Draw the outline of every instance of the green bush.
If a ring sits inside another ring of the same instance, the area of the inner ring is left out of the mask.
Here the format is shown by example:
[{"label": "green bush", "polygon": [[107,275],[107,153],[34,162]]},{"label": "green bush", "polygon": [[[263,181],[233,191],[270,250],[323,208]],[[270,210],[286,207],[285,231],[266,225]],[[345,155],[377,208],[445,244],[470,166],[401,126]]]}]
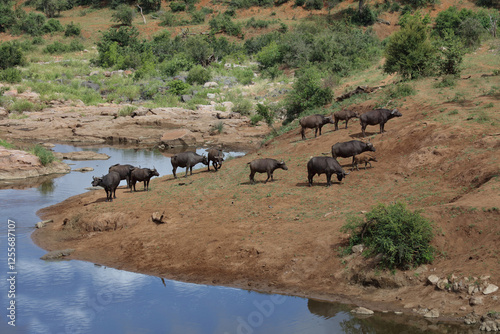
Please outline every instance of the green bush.
[{"label": "green bush", "polygon": [[261,20],[257,20],[253,17],[246,22],[246,26],[247,28],[251,27],[257,29],[267,28],[269,25],[269,21]]},{"label": "green bush", "polygon": [[27,111],[29,112],[35,110],[35,105],[31,102],[27,100],[23,99],[17,99],[4,107],[10,112],[16,112],[21,113]]},{"label": "green bush", "polygon": [[439,52],[439,57],[437,61],[440,75],[453,75],[458,76],[461,71],[461,66],[465,53],[465,49],[461,40],[458,38],[452,35],[447,38],[438,40],[437,44]]},{"label": "green bush", "polygon": [[46,46],[43,51],[46,53],[55,54],[69,52],[83,51],[85,49],[84,48],[83,44],[75,40],[73,40],[68,44],[64,44],[58,41],[56,41],[53,43]]},{"label": "green bush", "polygon": [[120,117],[130,116],[136,109],[137,111],[137,107],[128,105],[123,107],[119,110],[118,115]]},{"label": "green bush", "polygon": [[125,4],[120,4],[116,9],[116,10],[112,15],[112,21],[121,23],[123,25],[127,26],[131,26],[135,15],[135,11],[129,6]]},{"label": "green bush", "polygon": [[314,9],[317,10],[321,10],[323,7],[323,0],[306,0],[305,3],[305,9],[310,10]]},{"label": "green bush", "polygon": [[60,22],[60,21],[53,18],[51,18],[42,26],[43,33],[52,33],[57,32],[64,31],[64,28]]},{"label": "green bush", "polygon": [[178,21],[176,15],[171,12],[165,12],[162,16],[159,25],[162,26],[173,27],[178,25]]},{"label": "green bush", "polygon": [[0,69],[6,69],[10,67],[21,66],[25,64],[25,58],[20,46],[19,42],[5,42],[0,44]]},{"label": "green bush", "polygon": [[32,36],[38,36],[43,35],[43,27],[45,23],[46,19],[44,15],[39,13],[31,12],[29,14],[20,20],[19,25],[19,29],[24,32]]},{"label": "green bush", "polygon": [[44,147],[40,145],[35,145],[30,151],[31,154],[36,155],[39,159],[42,165],[46,166],[47,165],[51,163],[55,160],[55,157],[52,151],[48,150]]},{"label": "green bush", "polygon": [[219,15],[209,20],[209,25],[213,33],[218,33],[220,32],[225,33],[231,36],[237,36],[241,35],[242,31],[242,27],[240,23],[236,23],[232,21],[230,17],[226,15]]},{"label": "green bush", "polygon": [[404,204],[400,202],[386,206],[382,204],[373,207],[371,211],[366,214],[364,219],[358,216],[352,216],[348,218],[347,222],[340,230],[351,235],[349,242],[351,246],[363,243],[372,255],[383,254],[382,265],[388,268],[398,268],[404,270],[410,269],[419,265],[432,262],[434,256],[435,250],[430,244],[433,237],[432,222],[421,216],[420,212],[416,211],[412,212],[408,210]]},{"label": "green bush", "polygon": [[0,71],[0,80],[1,82],[14,83],[18,83],[22,81],[22,73],[19,69],[13,68],[7,68],[7,69]]},{"label": "green bush", "polygon": [[416,93],[416,91],[410,84],[406,83],[398,83],[400,84],[391,85],[386,88],[384,92],[388,99],[398,99],[417,94]]},{"label": "green bush", "polygon": [[79,24],[74,24],[73,21],[65,27],[65,37],[78,36],[82,35],[81,34],[81,29]]},{"label": "green bush", "polygon": [[299,116],[304,111],[325,105],[331,102],[333,98],[333,93],[331,89],[327,87],[322,87],[320,73],[314,66],[300,71],[296,74],[298,77],[293,85],[293,89],[286,97],[287,120],[291,121]]},{"label": "green bush", "polygon": [[187,83],[184,82],[180,80],[174,80],[170,82],[169,83],[169,87],[168,92],[174,95],[180,95],[184,94],[188,91],[191,86]]},{"label": "green bush", "polygon": [[201,36],[194,36],[189,38],[188,38],[185,44],[185,51],[187,56],[191,59],[193,63],[202,65],[203,66],[207,66],[209,62],[209,58],[214,54],[214,50],[210,44],[205,37]]},{"label": "green bush", "polygon": [[211,73],[208,69],[203,67],[200,65],[196,65],[189,70],[186,80],[189,84],[193,85],[194,84],[199,84],[201,85],[208,81],[210,81],[211,77]]},{"label": "green bush", "polygon": [[456,77],[453,75],[446,75],[442,77],[441,81],[435,84],[434,87],[436,88],[440,88],[455,87],[457,83]]},{"label": "green bush", "polygon": [[176,12],[178,12],[185,11],[186,7],[186,4],[183,2],[171,2],[169,6],[170,6],[171,11],[175,13]]},{"label": "green bush", "polygon": [[206,14],[205,12],[200,10],[201,11],[195,11],[191,12],[191,22],[189,22],[193,25],[203,24],[205,22],[205,18]]},{"label": "green bush", "polygon": [[259,66],[262,69],[270,68],[281,63],[283,58],[280,52],[280,48],[277,43],[273,41],[268,45],[264,47],[258,52],[256,56],[256,60],[260,63]]},{"label": "green bush", "polygon": [[353,23],[357,25],[366,26],[373,25],[377,19],[377,15],[375,11],[373,11],[369,5],[365,5],[360,12],[360,11],[351,7],[343,11],[343,16],[348,19]]},{"label": "green bush", "polygon": [[295,6],[300,7],[302,7],[305,3],[306,0],[295,0]]},{"label": "green bush", "polygon": [[418,14],[411,17],[401,30],[393,34],[390,38],[385,51],[386,57],[386,61],[384,65],[384,72],[390,74],[395,72],[407,79],[413,79],[424,76],[433,75],[436,63],[436,50],[432,45],[430,41],[428,28],[421,16]]},{"label": "green bush", "polygon": [[1,2],[0,3],[0,32],[5,32],[9,29],[14,25],[16,21],[16,17],[14,12],[12,9],[12,3],[11,3],[7,1],[3,1]]},{"label": "green bush", "polygon": [[191,62],[183,55],[178,55],[171,59],[163,62],[159,65],[159,69],[160,73],[161,73],[168,76],[173,76],[177,75],[180,71],[184,71],[188,69],[192,66],[192,62]]},{"label": "green bush", "polygon": [[254,77],[254,73],[251,68],[234,68],[231,73],[235,76],[239,83],[244,84],[242,85],[247,85],[251,84]]},{"label": "green bush", "polygon": [[0,139],[0,146],[2,146],[7,149],[15,149],[15,145],[2,139]]}]

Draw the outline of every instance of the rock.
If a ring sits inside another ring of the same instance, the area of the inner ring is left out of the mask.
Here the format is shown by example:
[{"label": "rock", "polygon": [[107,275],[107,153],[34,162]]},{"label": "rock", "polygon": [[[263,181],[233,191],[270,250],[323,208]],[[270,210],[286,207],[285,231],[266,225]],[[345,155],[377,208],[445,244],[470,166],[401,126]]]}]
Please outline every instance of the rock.
[{"label": "rock", "polygon": [[488,320],[481,323],[480,328],[481,331],[489,331],[487,332],[493,331],[497,332],[500,328],[500,324],[497,323],[497,321],[492,320]]},{"label": "rock", "polygon": [[91,167],[83,167],[81,168],[74,169],[71,171],[80,172],[87,172],[95,170]]},{"label": "rock", "polygon": [[190,95],[188,95],[184,94],[186,95],[181,95],[181,98],[182,102],[187,102],[191,100],[192,98],[192,96]]},{"label": "rock", "polygon": [[163,220],[164,214],[165,213],[154,212],[151,217],[152,221],[157,224],[161,224],[165,222]]},{"label": "rock", "polygon": [[374,311],[368,309],[363,307],[358,307],[350,311],[352,313],[366,315],[370,315],[374,314]]},{"label": "rock", "polygon": [[404,313],[400,311],[394,311],[394,314],[398,315],[402,315]]},{"label": "rock", "polygon": [[100,85],[92,82],[90,81],[85,81],[81,83],[81,86],[92,89],[96,91],[99,91],[100,89]]},{"label": "rock", "polygon": [[440,278],[436,275],[429,275],[427,279],[430,284],[435,285],[438,283],[439,279]]},{"label": "rock", "polygon": [[469,303],[472,306],[478,305],[482,305],[483,303],[483,297],[475,296],[474,296],[470,298]]},{"label": "rock", "polygon": [[474,324],[478,321],[478,317],[473,313],[468,313],[464,318],[464,323],[468,325]]},{"label": "rock", "polygon": [[483,290],[483,294],[485,295],[490,294],[495,292],[499,289],[498,286],[497,286],[493,284],[488,284],[486,288]]},{"label": "rock", "polygon": [[215,99],[216,98],[216,94],[211,93],[207,93],[207,98],[210,99]]},{"label": "rock", "polygon": [[206,82],[203,87],[206,88],[214,87],[218,87],[218,83],[216,82]]},{"label": "rock", "polygon": [[0,119],[3,119],[8,117],[9,115],[9,113],[5,108],[1,107],[0,108]]},{"label": "rock", "polygon": [[49,252],[40,258],[40,259],[45,260],[59,260],[66,256],[70,255],[73,251],[74,253],[74,249],[67,249],[63,250],[57,250]]},{"label": "rock", "polygon": [[102,153],[98,153],[91,151],[76,151],[74,152],[63,153],[55,152],[54,154],[58,159],[73,160],[106,160],[110,158],[111,157],[107,155]]},{"label": "rock", "polygon": [[447,289],[449,284],[448,279],[444,278],[446,279],[441,279],[437,282],[436,287],[441,290],[443,290]]},{"label": "rock", "polygon": [[362,253],[364,249],[364,245],[362,244],[358,244],[360,245],[356,245],[352,247],[352,252],[355,253]]},{"label": "rock", "polygon": [[51,218],[50,220],[46,220],[39,222],[38,221],[35,225],[36,228],[42,228],[46,226],[46,224],[54,222],[53,221]]},{"label": "rock", "polygon": [[169,130],[165,132],[162,136],[160,140],[161,144],[170,147],[189,146],[193,146],[196,144],[196,140],[194,136],[190,130],[184,129],[177,129],[173,130]]},{"label": "rock", "polygon": [[425,316],[423,317],[428,318],[435,318],[439,317],[440,313],[439,315],[439,310],[435,309],[432,309],[423,315]]}]

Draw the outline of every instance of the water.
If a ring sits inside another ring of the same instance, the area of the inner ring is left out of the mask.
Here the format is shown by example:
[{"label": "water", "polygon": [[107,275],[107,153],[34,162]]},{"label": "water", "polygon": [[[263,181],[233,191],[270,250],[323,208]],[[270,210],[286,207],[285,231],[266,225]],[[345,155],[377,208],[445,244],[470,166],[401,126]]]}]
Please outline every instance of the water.
[{"label": "water", "polygon": [[[112,156],[110,160],[84,161],[65,161],[74,164],[71,168],[94,167],[95,171],[87,173],[72,172],[68,175],[40,179],[38,184],[33,180],[23,189],[0,189],[0,209],[2,222],[0,226],[0,266],[2,272],[0,282],[0,333],[183,333],[351,333],[432,333],[429,321],[420,318],[411,320],[392,314],[382,314],[364,319],[351,316],[349,311],[353,306],[328,303],[290,296],[270,295],[232,288],[200,285],[180,282],[98,266],[87,262],[75,261],[46,262],[38,259],[47,252],[34,245],[30,237],[34,224],[40,220],[35,214],[37,210],[57,203],[71,196],[85,192],[93,176],[106,174],[109,166],[116,163],[128,163],[143,167],[156,167],[160,175],[171,174],[171,165],[168,157],[157,151],[107,148],[85,148]],[[15,221],[16,251],[15,299],[7,297],[10,288],[7,261],[7,227],[8,219]],[[10,300],[15,300],[15,327],[8,325],[8,308]],[[68,152],[82,149],[67,145],[57,145],[55,151]],[[437,332],[460,333],[447,325],[440,325]],[[227,156],[242,156],[242,152],[225,152]],[[200,164],[197,168],[207,168]]]}]

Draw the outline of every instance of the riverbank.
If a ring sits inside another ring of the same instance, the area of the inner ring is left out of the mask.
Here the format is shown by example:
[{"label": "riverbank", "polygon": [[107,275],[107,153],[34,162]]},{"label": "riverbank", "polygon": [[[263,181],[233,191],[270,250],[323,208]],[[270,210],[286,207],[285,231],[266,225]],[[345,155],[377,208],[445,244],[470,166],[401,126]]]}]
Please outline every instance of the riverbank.
[{"label": "riverbank", "polygon": [[[110,203],[104,202],[104,191],[95,191],[76,196],[39,212],[42,219],[53,219],[54,223],[33,233],[32,238],[41,247],[47,250],[70,248],[77,249],[69,258],[88,261],[120,269],[196,283],[229,286],[358,304],[376,310],[398,311],[419,315],[430,310],[437,310],[440,319],[460,319],[472,313],[482,315],[498,307],[498,293],[487,295],[477,292],[441,290],[426,281],[432,274],[442,279],[455,277],[457,284],[488,282],[499,286],[498,245],[500,213],[495,207],[498,200],[497,164],[491,155],[483,154],[481,168],[470,165],[466,170],[451,159],[464,149],[464,139],[475,136],[474,131],[463,131],[459,137],[452,137],[453,128],[446,128],[430,122],[423,123],[410,117],[394,120],[388,133],[372,137],[372,142],[377,148],[378,161],[373,168],[353,172],[340,184],[325,187],[324,176],[315,177],[315,187],[307,187],[305,166],[310,155],[329,151],[331,143],[360,132],[357,123],[347,130],[335,132],[325,128],[322,137],[301,141],[297,130],[292,131],[270,142],[257,152],[225,162],[220,172],[197,170],[190,177],[175,179],[170,175],[151,180],[151,191],[131,193],[123,187],[118,188],[117,199]],[[412,209],[424,209],[424,215],[435,222],[435,236],[433,244],[439,250],[433,264],[411,270],[393,273],[378,269],[361,255],[341,257],[339,250],[347,245],[348,235],[339,232],[348,214],[365,211],[377,203],[405,200]],[[260,157],[284,158],[290,170],[276,170],[275,181],[264,184],[265,175],[257,174],[258,183],[254,186],[249,183],[247,162]],[[497,147],[495,141],[483,136],[473,147]],[[154,212],[164,213],[164,224],[156,224],[150,219]],[[446,141],[447,149],[427,150]],[[464,184],[472,182],[477,185],[463,193]],[[350,167],[347,160],[340,160],[345,169]],[[481,303],[472,303],[473,297],[481,297]],[[413,137],[404,139],[408,132]]]}]

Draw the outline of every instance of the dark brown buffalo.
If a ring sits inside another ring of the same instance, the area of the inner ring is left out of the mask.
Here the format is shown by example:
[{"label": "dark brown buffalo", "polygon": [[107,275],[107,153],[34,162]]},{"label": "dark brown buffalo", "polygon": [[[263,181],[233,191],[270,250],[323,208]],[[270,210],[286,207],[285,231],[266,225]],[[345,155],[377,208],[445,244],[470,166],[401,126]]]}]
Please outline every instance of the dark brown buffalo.
[{"label": "dark brown buffalo", "polygon": [[354,118],[359,118],[359,114],[355,111],[344,109],[343,110],[335,112],[334,114],[334,118],[335,130],[338,130],[338,124],[340,120],[345,120],[345,127],[347,130],[347,126],[349,119]]},{"label": "dark brown buffalo", "polygon": [[289,170],[284,161],[279,161],[274,159],[268,158],[263,159],[257,159],[249,162],[251,172],[249,176],[251,183],[255,183],[254,177],[255,173],[267,173],[267,178],[265,182],[266,184],[270,177],[273,182],[273,173],[276,169],[280,168],[284,170]]},{"label": "dark brown buffalo", "polygon": [[129,164],[125,164],[123,165],[119,164],[115,164],[115,165],[110,166],[108,171],[110,172],[112,171],[117,172],[120,176],[120,180],[124,180],[125,179],[127,183],[127,187],[130,188],[130,177],[132,170],[137,167],[135,167]]},{"label": "dark brown buffalo", "polygon": [[350,174],[344,171],[338,162],[334,158],[330,157],[322,156],[318,156],[310,159],[307,165],[309,186],[312,186],[313,182],[313,178],[316,174],[320,175],[322,174],[326,174],[327,182],[327,187],[331,185],[331,176],[336,173],[339,183],[346,175]]},{"label": "dark brown buffalo", "polygon": [[134,191],[136,191],[135,185],[137,181],[143,181],[144,183],[144,191],[148,191],[150,179],[154,176],[159,176],[159,174],[155,168],[154,169],[144,168],[135,168],[131,173],[130,186],[131,192],[132,190],[132,186]]},{"label": "dark brown buffalo", "polygon": [[186,167],[186,171],[185,178],[188,174],[188,168],[192,176],[192,169],[196,164],[201,163],[208,165],[208,161],[206,156],[197,154],[196,152],[182,152],[175,155],[171,158],[171,162],[173,169],[173,174],[176,179],[176,171],[177,167]]},{"label": "dark brown buffalo", "polygon": [[363,137],[365,137],[365,130],[368,125],[373,125],[380,124],[380,133],[384,133],[384,127],[386,122],[391,119],[395,117],[400,117],[403,115],[396,109],[391,110],[387,109],[375,109],[365,113],[360,116],[360,120],[362,131]]},{"label": "dark brown buffalo", "polygon": [[329,123],[333,124],[334,123],[331,117],[326,117],[323,115],[319,114],[315,114],[315,115],[306,116],[301,119],[299,123],[300,123],[301,127],[301,133],[302,139],[306,139],[305,133],[305,129],[308,128],[314,128],[315,130],[315,138],[317,135],[319,129],[319,135],[321,135],[321,130],[323,126],[324,125]]},{"label": "dark brown buffalo", "polygon": [[116,198],[116,189],[118,186],[120,182],[120,175],[116,172],[112,171],[102,177],[93,177],[92,186],[97,187],[95,186],[99,186],[103,187],[106,193],[106,202],[108,201],[112,202],[113,198]]},{"label": "dark brown buffalo", "polygon": [[210,162],[212,162],[213,166],[214,167],[216,171],[221,168],[222,164],[224,160],[224,154],[221,150],[214,148],[212,148],[208,150],[208,169],[210,172]]},{"label": "dark brown buffalo", "polygon": [[[376,152],[375,148],[370,142],[366,143],[361,141],[355,140],[350,141],[337,143],[332,146],[332,156],[335,160],[338,157],[347,158],[352,156],[353,157],[366,151],[371,151]],[[353,160],[354,163],[354,157]]]}]

